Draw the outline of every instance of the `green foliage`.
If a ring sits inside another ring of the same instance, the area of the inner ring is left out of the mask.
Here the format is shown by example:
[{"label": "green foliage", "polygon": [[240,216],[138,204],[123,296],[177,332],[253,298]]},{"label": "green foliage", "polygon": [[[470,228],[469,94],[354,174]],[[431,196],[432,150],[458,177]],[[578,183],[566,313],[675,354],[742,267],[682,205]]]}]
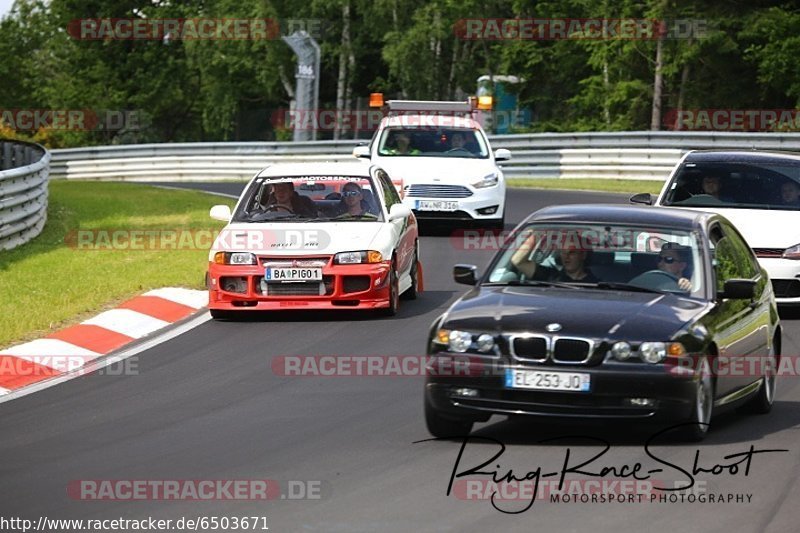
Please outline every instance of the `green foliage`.
[{"label": "green foliage", "polygon": [[531,3],[526,0],[311,0],[262,0],[245,4],[234,0],[188,0],[180,2],[154,2],[150,0],[17,0],[14,10],[0,22],[0,109],[84,109],[135,112],[138,123],[121,129],[23,131],[16,134],[56,147],[95,144],[217,140],[268,140],[287,137],[287,131],[270,123],[272,112],[290,107],[295,58],[279,37],[266,40],[76,40],[66,30],[71,21],[87,18],[268,18],[286,24],[289,19],[316,21],[321,32],[317,37],[322,51],[320,108],[332,108],[341,94],[343,78],[352,109],[362,107],[369,92],[382,91],[389,97],[424,99],[459,99],[475,93],[478,76],[503,74],[520,76],[524,81],[512,89],[518,93],[520,105],[532,109],[533,122],[514,131],[649,130],[656,73],[657,39],[464,40],[458,32],[465,19],[498,18],[581,18],[682,20],[700,23],[700,33],[690,36],[669,34],[662,42],[662,109],[765,109],[795,107],[800,101],[800,39],[794,30],[800,23],[800,8],[770,0],[715,2],[708,0],[548,0]]}]

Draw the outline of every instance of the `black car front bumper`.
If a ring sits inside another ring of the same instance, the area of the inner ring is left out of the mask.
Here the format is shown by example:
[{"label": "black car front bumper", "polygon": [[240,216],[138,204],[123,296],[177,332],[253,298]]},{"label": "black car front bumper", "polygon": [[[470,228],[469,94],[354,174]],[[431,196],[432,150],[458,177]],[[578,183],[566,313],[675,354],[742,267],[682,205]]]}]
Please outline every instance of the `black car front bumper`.
[{"label": "black car front bumper", "polygon": [[[694,405],[696,391],[695,376],[693,372],[672,373],[668,365],[661,364],[605,362],[598,366],[568,365],[534,365],[508,364],[495,361],[488,365],[480,375],[460,376],[427,376],[425,393],[428,403],[442,415],[465,419],[486,420],[491,414],[594,418],[646,418],[680,420],[688,418]],[[511,388],[505,385],[505,369],[520,369],[553,372],[576,372],[589,374],[591,383],[589,392],[568,392]],[[477,395],[464,396],[459,390],[467,388],[477,391]],[[652,401],[647,405],[641,405],[641,399]]]}]

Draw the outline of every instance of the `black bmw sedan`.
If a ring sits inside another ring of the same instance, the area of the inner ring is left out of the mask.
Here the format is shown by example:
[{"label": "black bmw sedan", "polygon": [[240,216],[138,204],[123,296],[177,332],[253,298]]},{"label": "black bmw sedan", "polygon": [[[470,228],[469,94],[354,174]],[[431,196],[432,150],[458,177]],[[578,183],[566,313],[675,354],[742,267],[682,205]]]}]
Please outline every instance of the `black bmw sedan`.
[{"label": "black bmw sedan", "polygon": [[594,205],[568,205],[542,209],[522,221],[482,274],[473,265],[455,265],[455,281],[474,286],[431,325],[428,342],[429,367],[425,388],[425,416],[428,429],[437,438],[467,435],[475,422],[488,420],[492,414],[664,420],[681,423],[686,438],[699,441],[706,435],[713,413],[732,406],[763,414],[770,410],[775,396],[775,375],[780,359],[781,327],[769,278],[738,231],[724,216],[699,211]]}]

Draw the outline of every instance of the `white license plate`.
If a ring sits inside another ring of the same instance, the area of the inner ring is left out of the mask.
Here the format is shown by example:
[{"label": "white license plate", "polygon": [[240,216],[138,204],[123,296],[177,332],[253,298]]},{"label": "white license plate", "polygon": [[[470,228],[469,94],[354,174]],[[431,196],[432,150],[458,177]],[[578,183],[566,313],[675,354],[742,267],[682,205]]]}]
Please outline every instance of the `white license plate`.
[{"label": "white license plate", "polygon": [[582,373],[551,372],[541,371],[510,369],[506,369],[505,380],[505,384],[506,388],[513,388],[543,390],[565,391],[574,392],[590,392],[590,374]]},{"label": "white license plate", "polygon": [[265,271],[265,280],[268,282],[284,282],[307,281],[322,281],[322,268],[279,267],[268,267]]},{"label": "white license plate", "polygon": [[458,201],[431,200],[416,200],[416,209],[423,211],[454,211],[458,210]]}]

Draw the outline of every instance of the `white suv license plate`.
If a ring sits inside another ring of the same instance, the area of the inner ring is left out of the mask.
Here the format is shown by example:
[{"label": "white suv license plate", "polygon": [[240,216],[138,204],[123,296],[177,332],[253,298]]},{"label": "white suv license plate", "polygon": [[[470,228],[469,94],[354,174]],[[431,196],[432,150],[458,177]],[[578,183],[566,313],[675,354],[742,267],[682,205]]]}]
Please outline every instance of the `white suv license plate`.
[{"label": "white suv license plate", "polygon": [[582,373],[550,372],[528,370],[506,369],[505,380],[505,388],[544,390],[575,392],[590,392],[590,374]]},{"label": "white suv license plate", "polygon": [[322,281],[322,268],[277,267],[270,267],[265,269],[265,280],[268,282],[286,282],[309,281]]},{"label": "white suv license plate", "polygon": [[450,212],[458,210],[458,201],[430,200],[416,200],[416,209],[422,211],[448,211]]}]

